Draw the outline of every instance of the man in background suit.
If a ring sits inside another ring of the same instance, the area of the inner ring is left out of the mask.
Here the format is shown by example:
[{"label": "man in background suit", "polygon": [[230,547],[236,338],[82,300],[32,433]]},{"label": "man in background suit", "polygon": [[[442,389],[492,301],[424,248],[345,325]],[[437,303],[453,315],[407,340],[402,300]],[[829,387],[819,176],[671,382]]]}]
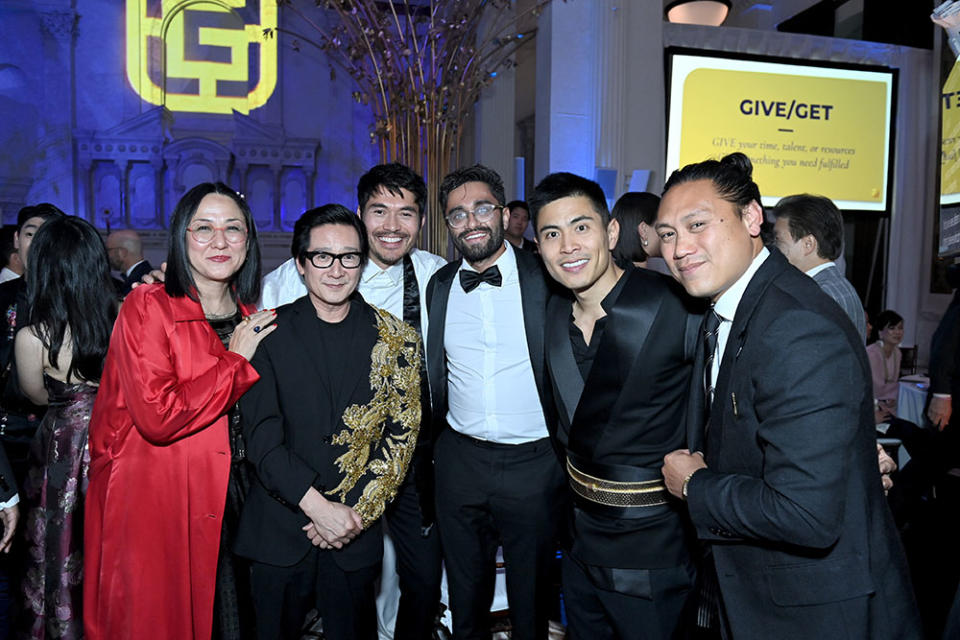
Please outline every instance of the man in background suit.
[{"label": "man in background suit", "polygon": [[560,420],[553,434],[565,454],[573,505],[571,521],[572,545],[563,557],[563,589],[570,636],[579,639],[664,639],[675,637],[694,575],[682,505],[667,494],[660,471],[663,455],[684,445],[686,438],[684,417],[700,315],[693,312],[693,301],[669,278],[649,270],[615,265],[612,255],[619,231],[618,222],[610,219],[603,190],[594,182],[566,172],[546,176],[529,199],[543,259],[550,275],[571,291],[574,299],[555,295],[547,306],[547,361]]},{"label": "man in background suit", "polygon": [[105,242],[111,267],[123,274],[122,285],[119,292],[121,296],[126,296],[131,291],[133,283],[139,283],[145,274],[149,274],[153,269],[149,262],[144,259],[141,239],[136,231],[130,230],[120,230],[110,233]]},{"label": "man in background suit", "polygon": [[861,342],[866,343],[866,318],[859,295],[853,286],[839,271],[834,261],[841,255],[843,244],[843,220],[840,212],[831,200],[825,197],[806,194],[785,197],[772,209],[775,216],[774,232],[776,246],[791,264],[814,279],[824,292],[838,303],[853,323],[861,337]]},{"label": "man in background suit", "polygon": [[685,500],[698,536],[713,553],[702,569],[704,598],[698,612],[715,621],[724,637],[796,639],[825,638],[921,638],[920,624],[899,539],[883,494],[877,466],[870,370],[859,336],[840,308],[811,280],[789,265],[778,249],[766,250],[759,236],[763,213],[749,158],[737,152],[722,159],[689,165],[675,172],[666,183],[656,225],[665,262],[689,294],[713,302],[704,319],[703,340],[695,364],[689,412],[688,448],[667,454],[663,470],[669,492]]},{"label": "man in background suit", "polygon": [[494,589],[496,549],[502,542],[513,639],[542,640],[547,636],[549,609],[549,575],[556,549],[555,539],[564,504],[563,472],[547,433],[554,416],[544,365],[544,330],[548,285],[540,260],[534,254],[514,248],[503,240],[508,217],[501,178],[489,168],[478,165],[450,173],[440,185],[439,198],[453,242],[464,258],[441,268],[429,282],[428,374],[433,404],[433,415],[439,432],[435,448],[437,518],[447,572],[454,636],[459,639],[490,638],[489,611]]}]

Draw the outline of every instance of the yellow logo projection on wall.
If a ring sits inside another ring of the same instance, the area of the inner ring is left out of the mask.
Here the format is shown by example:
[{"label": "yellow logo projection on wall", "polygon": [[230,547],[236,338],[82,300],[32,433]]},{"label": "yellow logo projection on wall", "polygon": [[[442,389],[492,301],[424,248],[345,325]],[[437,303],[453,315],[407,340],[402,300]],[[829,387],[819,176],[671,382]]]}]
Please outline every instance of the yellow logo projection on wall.
[{"label": "yellow logo projection on wall", "polygon": [[738,151],[747,154],[754,166],[754,177],[768,206],[783,196],[805,192],[826,195],[843,208],[875,210],[886,209],[893,73],[677,55],[673,60],[667,170]]},{"label": "yellow logo projection on wall", "polygon": [[943,87],[941,98],[942,128],[941,157],[941,205],[948,205],[960,203],[960,62],[956,62],[953,66]]},{"label": "yellow logo projection on wall", "polygon": [[148,102],[176,111],[228,114],[235,110],[244,114],[265,104],[275,89],[277,78],[277,40],[262,38],[262,29],[277,27],[277,0],[126,0],[126,70],[129,81],[136,92]]}]

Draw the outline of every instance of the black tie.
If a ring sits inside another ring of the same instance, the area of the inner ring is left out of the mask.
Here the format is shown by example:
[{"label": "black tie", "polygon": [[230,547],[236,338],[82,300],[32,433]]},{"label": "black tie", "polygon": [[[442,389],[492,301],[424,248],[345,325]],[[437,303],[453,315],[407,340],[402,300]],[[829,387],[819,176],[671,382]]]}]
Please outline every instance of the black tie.
[{"label": "black tie", "polygon": [[502,282],[502,277],[498,267],[494,265],[480,273],[470,270],[460,270],[460,282],[464,291],[468,293],[478,287],[482,281],[497,287],[501,286]]},{"label": "black tie", "polygon": [[705,350],[704,380],[705,405],[708,409],[708,413],[712,402],[712,396],[715,382],[712,377],[713,364],[717,347],[718,330],[721,324],[721,319],[715,311],[714,306],[711,305],[704,318],[702,330]]}]

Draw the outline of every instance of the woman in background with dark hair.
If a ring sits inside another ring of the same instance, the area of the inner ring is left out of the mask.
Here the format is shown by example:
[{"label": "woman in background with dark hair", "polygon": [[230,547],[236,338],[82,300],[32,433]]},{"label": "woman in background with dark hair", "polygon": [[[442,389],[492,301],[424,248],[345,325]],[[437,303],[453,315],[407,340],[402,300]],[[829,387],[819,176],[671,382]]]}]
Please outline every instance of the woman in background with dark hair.
[{"label": "woman in background with dark hair", "polygon": [[903,338],[903,318],[893,310],[885,310],[878,314],[874,322],[878,339],[866,347],[866,351],[871,368],[877,422],[883,422],[895,415],[899,390],[899,382],[902,353],[899,346]]},{"label": "woman in background with dark hair", "polygon": [[118,307],[105,246],[97,230],[84,220],[72,216],[51,219],[39,229],[30,247],[27,284],[29,325],[21,329],[14,340],[20,389],[36,405],[49,405],[30,448],[30,465],[22,495],[26,516],[25,536],[28,549],[23,583],[24,601],[20,638],[81,638],[83,506],[89,461],[87,429]]},{"label": "woman in background with dark hair", "polygon": [[617,266],[624,268],[629,264],[646,269],[648,257],[660,256],[659,239],[652,226],[656,218],[660,198],[652,193],[640,192],[629,192],[622,195],[615,204],[611,212],[611,218],[618,220],[621,231],[612,253]]},{"label": "woman in background with dark hair", "polygon": [[243,491],[236,469],[244,457],[236,402],[259,377],[249,362],[261,340],[275,329],[273,310],[251,313],[260,293],[260,254],[251,212],[241,196],[222,183],[203,183],[186,192],[171,216],[165,285],[138,286],[124,301],[113,333],[99,393],[90,424],[90,478],[87,505],[84,586],[84,627],[88,640],[152,639],[175,640],[241,637],[240,615],[249,613],[238,601],[230,545],[234,525],[230,520]]}]

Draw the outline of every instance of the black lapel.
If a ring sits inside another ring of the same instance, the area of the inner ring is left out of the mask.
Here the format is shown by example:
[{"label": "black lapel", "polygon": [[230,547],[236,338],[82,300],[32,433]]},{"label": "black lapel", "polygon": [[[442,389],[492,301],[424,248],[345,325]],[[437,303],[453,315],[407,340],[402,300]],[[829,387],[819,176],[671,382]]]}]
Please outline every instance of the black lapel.
[{"label": "black lapel", "polygon": [[569,332],[570,328],[569,321],[571,306],[571,300],[555,295],[548,304],[547,323],[547,357],[552,380],[555,386],[559,400],[558,404],[559,416],[568,430],[584,388],[584,384],[573,353]]},{"label": "black lapel", "polygon": [[646,285],[648,274],[638,269],[628,271],[622,276],[628,279],[608,314],[605,328],[592,367],[585,383],[580,403],[574,415],[570,436],[571,449],[582,455],[590,457],[597,443],[618,412],[622,401],[631,394],[623,386],[650,335],[650,330],[660,308],[663,296],[654,294]]},{"label": "black lapel", "polygon": [[428,324],[427,351],[427,371],[431,395],[434,421],[446,420],[446,365],[444,341],[445,324],[450,288],[460,267],[461,260],[447,264],[435,273],[427,286]]},{"label": "black lapel", "polygon": [[532,253],[514,249],[513,253],[516,258],[521,294],[522,310],[530,360],[541,402],[544,406],[545,390],[544,367],[545,362],[544,349],[545,314],[548,293],[545,278],[539,258]]}]

